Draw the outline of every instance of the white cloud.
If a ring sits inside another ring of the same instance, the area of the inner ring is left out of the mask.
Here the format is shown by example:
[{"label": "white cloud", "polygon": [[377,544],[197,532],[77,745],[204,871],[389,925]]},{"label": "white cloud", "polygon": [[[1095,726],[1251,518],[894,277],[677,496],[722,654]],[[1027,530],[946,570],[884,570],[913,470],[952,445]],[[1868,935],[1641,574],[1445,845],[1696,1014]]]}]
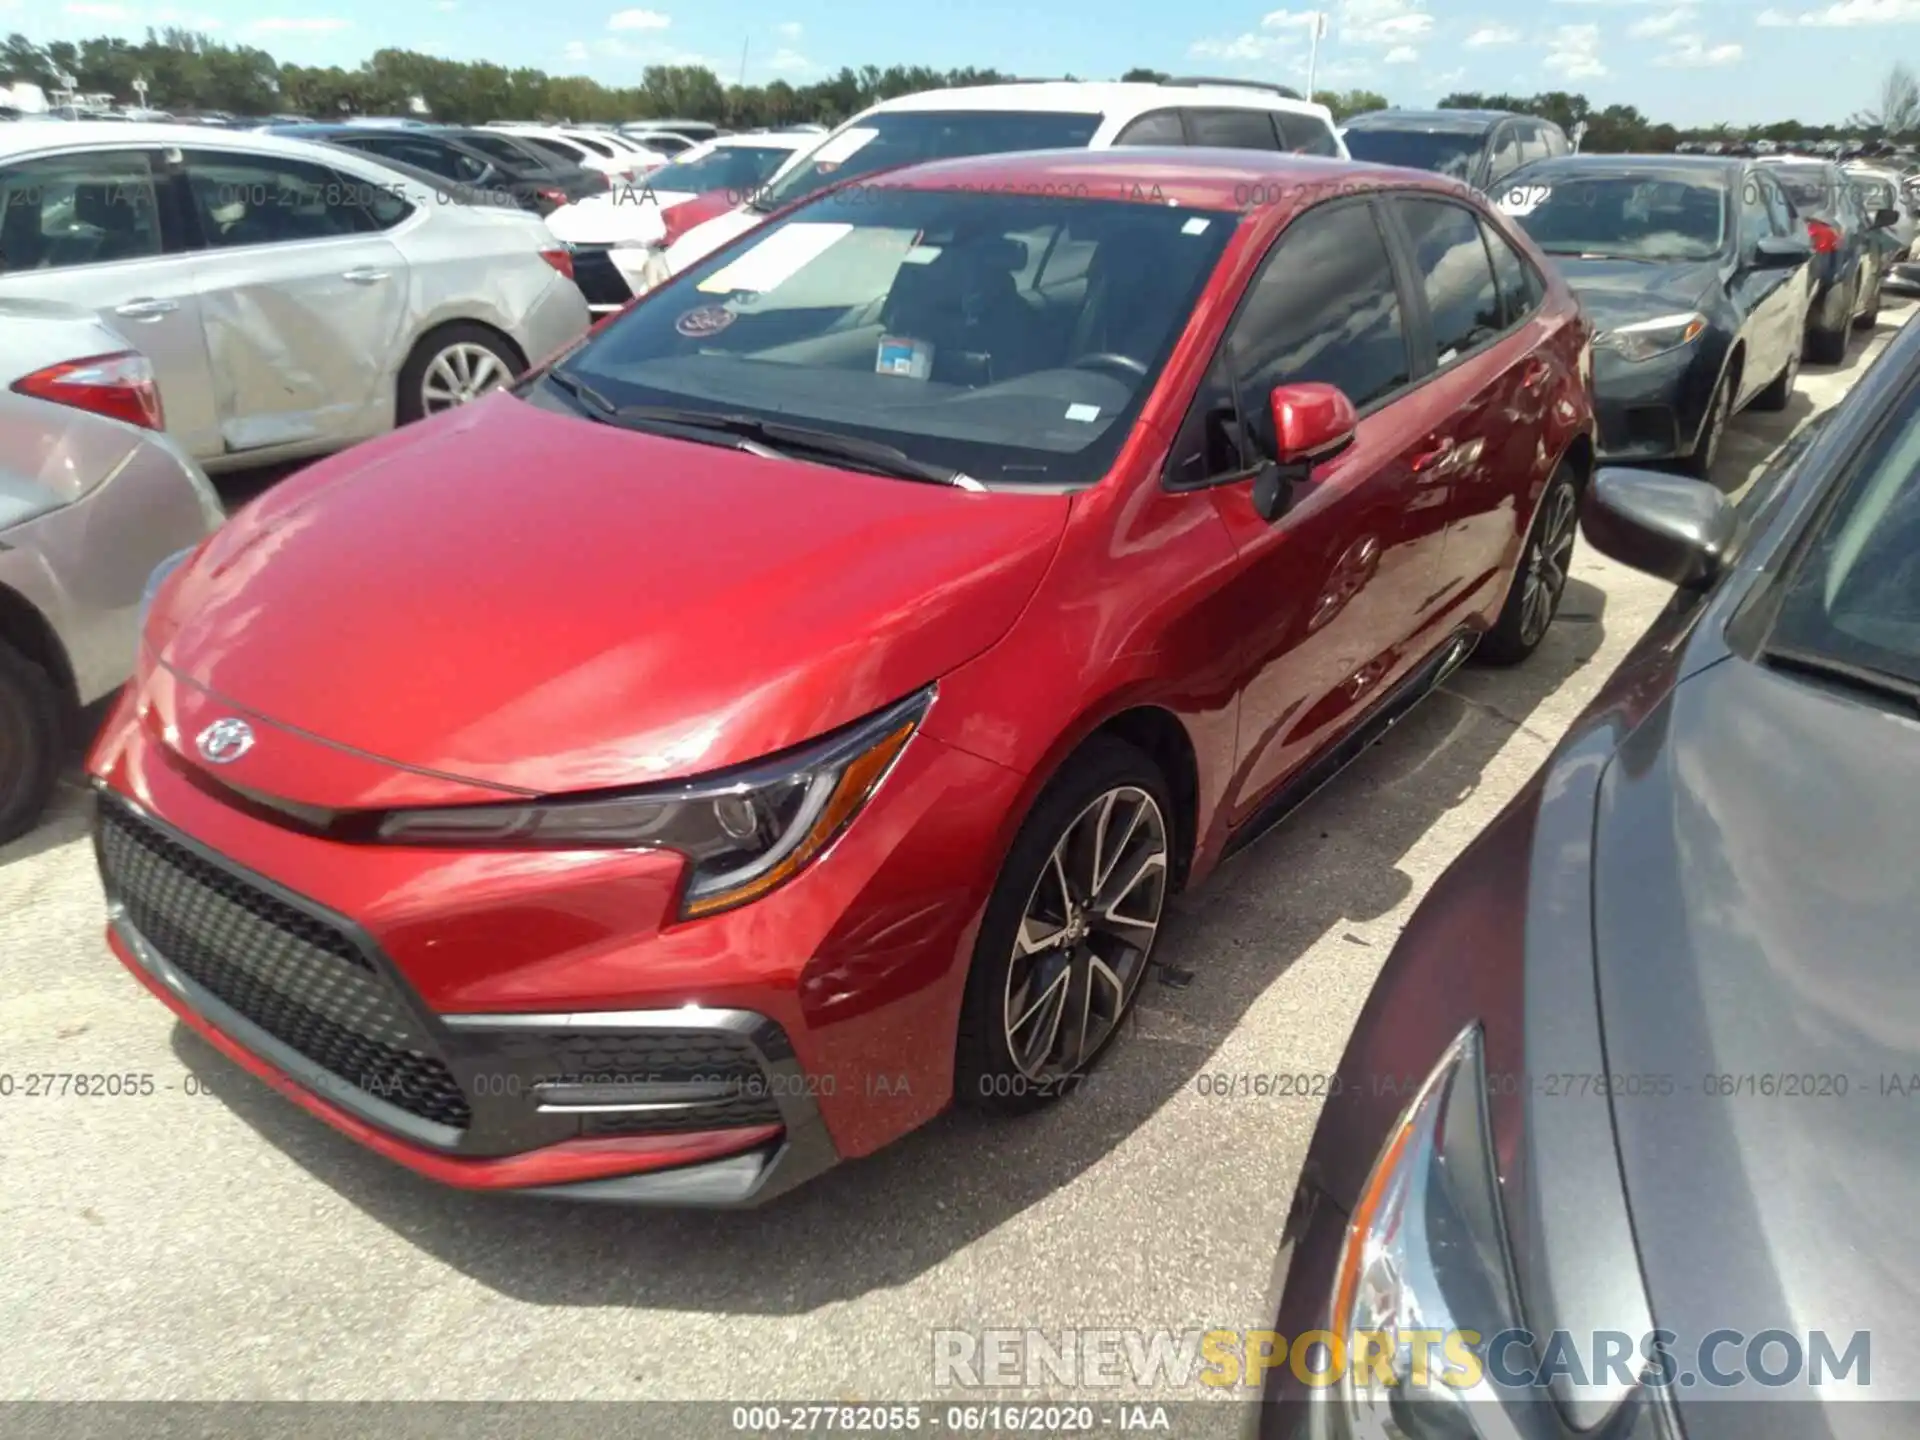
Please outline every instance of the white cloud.
[{"label": "white cloud", "polygon": [[1793,26],[1846,27],[1885,24],[1920,23],[1920,0],[1838,0],[1820,9],[1790,13],[1771,8],[1757,16],[1757,24],[1770,27]]},{"label": "white cloud", "polygon": [[1237,63],[1252,63],[1270,60],[1296,47],[1298,42],[1292,39],[1245,33],[1226,39],[1202,39],[1189,45],[1189,55],[1198,58]]},{"label": "white cloud", "polygon": [[1695,20],[1695,13],[1687,9],[1676,9],[1664,15],[1650,17],[1636,22],[1629,27],[1628,34],[1636,38],[1648,38],[1674,34]]},{"label": "white cloud", "polygon": [[585,62],[589,57],[589,50],[585,43],[580,41],[571,41],[566,44],[562,52],[565,59],[575,62]]},{"label": "white cloud", "polygon": [[344,18],[330,17],[269,17],[248,22],[246,29],[261,33],[296,33],[317,34],[337,32],[351,27],[353,22]]},{"label": "white cloud", "polygon": [[1542,62],[1545,68],[1568,80],[1572,80],[1607,75],[1608,69],[1598,58],[1599,28],[1597,24],[1559,25],[1548,39],[1548,52]]},{"label": "white cloud", "polygon": [[457,0],[437,0],[436,9],[442,12],[451,12],[457,10]]},{"label": "white cloud", "polygon": [[1388,52],[1384,58],[1386,64],[1407,64],[1416,63],[1419,59],[1419,52],[1415,47],[1404,45],[1396,47]]},{"label": "white cloud", "polygon": [[609,18],[607,28],[612,31],[650,31],[663,30],[671,26],[671,17],[662,13],[645,9],[630,9],[617,12]]},{"label": "white cloud", "polygon": [[1341,39],[1352,43],[1396,47],[1426,36],[1434,26],[1432,16],[1412,0],[1341,0],[1338,11],[1339,33]]},{"label": "white cloud", "polygon": [[1459,67],[1433,77],[1432,82],[1439,90],[1444,91],[1465,79],[1467,74],[1466,67]]},{"label": "white cloud", "polygon": [[183,12],[172,7],[165,7],[153,13],[152,20],[155,24],[181,27],[195,32],[211,32],[223,29],[225,22],[217,17]]},{"label": "white cloud", "polygon": [[1523,38],[1519,30],[1505,25],[1487,25],[1475,30],[1466,40],[1465,45],[1469,48],[1482,48],[1515,44]]},{"label": "white cloud", "polygon": [[803,25],[798,22],[785,22],[776,27],[779,34],[788,41],[798,41],[803,31]]},{"label": "white cloud", "polygon": [[1743,47],[1735,42],[1708,47],[1699,35],[1683,35],[1674,37],[1672,50],[1654,60],[1655,65],[1664,68],[1715,68],[1736,64],[1743,56]]},{"label": "white cloud", "polygon": [[813,62],[801,53],[789,48],[782,48],[764,63],[764,68],[782,74],[796,74],[806,72],[816,68]]},{"label": "white cloud", "polygon": [[1282,30],[1296,28],[1307,29],[1316,17],[1317,12],[1309,11],[1275,10],[1264,15],[1261,22],[1262,29],[1273,30]]},{"label": "white cloud", "polygon": [[64,6],[64,12],[70,16],[110,22],[126,22],[133,18],[134,12],[126,7],[115,4],[93,3],[71,3]]}]

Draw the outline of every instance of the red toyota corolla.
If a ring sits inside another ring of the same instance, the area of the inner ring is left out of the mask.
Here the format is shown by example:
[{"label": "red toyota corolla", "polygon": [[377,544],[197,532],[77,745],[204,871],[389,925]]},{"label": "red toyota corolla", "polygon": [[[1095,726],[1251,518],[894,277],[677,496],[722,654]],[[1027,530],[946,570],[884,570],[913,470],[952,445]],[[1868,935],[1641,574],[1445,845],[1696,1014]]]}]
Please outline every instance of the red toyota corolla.
[{"label": "red toyota corolla", "polygon": [[112,947],[138,978],[223,1052],[335,1127],[423,1174],[461,1186],[667,1203],[751,1204],[913,1129],[952,1102],[1019,1111],[1071,1089],[1112,1039],[1148,968],[1166,904],[1338,769],[1470,653],[1514,663],[1540,643],[1560,599],[1593,450],[1587,326],[1527,240],[1476,198],[1432,176],[1275,155],[1119,149],[942,162],[810,199],[688,271],[519,386],[300,472],[154,579],[139,671],[91,759]]}]

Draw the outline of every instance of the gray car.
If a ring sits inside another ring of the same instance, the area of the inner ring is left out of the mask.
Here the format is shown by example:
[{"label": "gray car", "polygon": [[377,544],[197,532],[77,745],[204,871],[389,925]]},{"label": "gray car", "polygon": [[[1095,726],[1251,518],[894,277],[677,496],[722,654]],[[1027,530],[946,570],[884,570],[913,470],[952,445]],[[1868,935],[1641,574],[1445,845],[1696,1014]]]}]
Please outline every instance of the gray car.
[{"label": "gray car", "polygon": [[31,827],[52,790],[82,708],[109,695],[130,676],[135,656],[136,624],[146,581],[163,560],[205,539],[225,518],[220,501],[198,465],[158,426],[164,417],[151,366],[128,342],[84,309],[51,303],[0,300],[0,843]]},{"label": "gray car", "polygon": [[536,216],[507,207],[466,204],[367,156],[274,136],[176,126],[78,123],[0,129],[0,296],[83,304],[132,337],[156,369],[172,433],[209,472],[303,458],[339,449],[493,389],[583,334],[591,317],[571,274],[571,257]]},{"label": "gray car", "polygon": [[1333,1078],[1288,1220],[1280,1332],[1344,1336],[1348,1353],[1415,1326],[1450,1341],[1424,1385],[1401,1355],[1321,1389],[1276,1366],[1257,1429],[1262,1436],[1607,1436],[1611,1440],[1910,1435],[1920,1364],[1907,1338],[1920,1298],[1904,1278],[1920,1242],[1920,989],[1912,981],[1920,795],[1920,328],[1907,327],[1841,406],[1802,429],[1737,505],[1708,483],[1640,470],[1600,469],[1585,500],[1584,533],[1598,552],[1677,586],[1674,600],[1530,783],[1434,886],[1401,933]]}]

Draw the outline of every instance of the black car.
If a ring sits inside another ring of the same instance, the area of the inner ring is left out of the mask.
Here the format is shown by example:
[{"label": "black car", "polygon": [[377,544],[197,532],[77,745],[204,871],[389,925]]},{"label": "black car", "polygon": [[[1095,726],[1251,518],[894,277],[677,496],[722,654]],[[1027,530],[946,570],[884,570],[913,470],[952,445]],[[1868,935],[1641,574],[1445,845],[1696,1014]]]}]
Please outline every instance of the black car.
[{"label": "black car", "polygon": [[269,133],[331,144],[432,175],[457,203],[512,205],[545,216],[576,198],[545,173],[492,158],[487,152],[428,128],[313,125],[272,127]]},{"label": "black car", "polygon": [[481,152],[502,167],[524,172],[548,181],[571,202],[609,192],[610,182],[606,172],[592,170],[537,147],[524,137],[487,128],[443,127],[432,132]]},{"label": "black car", "polygon": [[[1739,504],[1704,483],[1663,473],[1601,469],[1584,499],[1583,530],[1596,550],[1679,587],[1674,599],[1533,779],[1431,888],[1386,961],[1333,1077],[1284,1231],[1279,1332],[1320,1342],[1267,1372],[1256,1428],[1263,1437],[1605,1436],[1607,1440],[1735,1440],[1912,1435],[1910,1331],[1920,1300],[1907,1272],[1920,1247],[1920,988],[1911,983],[1920,805],[1920,330],[1907,328],[1839,408],[1801,432]],[[1404,1352],[1362,1365],[1417,1329],[1433,1337],[1424,1385]]]},{"label": "black car", "polygon": [[1811,243],[1767,169],[1737,158],[1589,155],[1542,162],[1513,173],[1494,197],[1556,262],[1596,326],[1593,386],[1603,460],[1676,461],[1697,475],[1708,475],[1729,419],[1745,407],[1784,410],[1797,380],[1811,298]]},{"label": "black car", "polygon": [[1571,154],[1572,147],[1561,128],[1549,120],[1503,111],[1457,110],[1419,111],[1385,110],[1358,114],[1347,121],[1342,135],[1352,157],[1366,162],[1419,169],[1450,176],[1476,188],[1489,191],[1525,163]]},{"label": "black car", "polygon": [[1899,224],[1898,210],[1868,211],[1863,193],[1837,164],[1797,158],[1768,158],[1759,162],[1784,188],[1799,217],[1805,222],[1816,252],[1814,264],[1815,295],[1808,337],[1808,358],[1820,363],[1840,363],[1845,357],[1851,328],[1869,329],[1877,320],[1885,277],[1881,246],[1873,233]]}]

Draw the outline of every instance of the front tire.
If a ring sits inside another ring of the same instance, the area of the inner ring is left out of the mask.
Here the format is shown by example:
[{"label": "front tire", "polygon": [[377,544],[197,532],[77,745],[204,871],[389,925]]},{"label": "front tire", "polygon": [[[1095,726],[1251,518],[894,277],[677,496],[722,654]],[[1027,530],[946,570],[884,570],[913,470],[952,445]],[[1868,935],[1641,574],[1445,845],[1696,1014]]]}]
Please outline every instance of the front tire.
[{"label": "front tire", "polygon": [[1503,667],[1515,665],[1530,657],[1543,641],[1560,606],[1568,579],[1578,530],[1579,486],[1572,470],[1564,461],[1541,498],[1505,603],[1497,621],[1475,649],[1474,658],[1483,663]]},{"label": "front tire", "polygon": [[64,758],[65,737],[60,696],[46,670],[0,642],[0,845],[22,836],[38,822],[54,790]]},{"label": "front tire", "polygon": [[512,382],[526,367],[505,336],[478,324],[459,322],[432,330],[419,341],[403,367],[398,384],[397,413],[400,424],[408,424],[457,407]]},{"label": "front tire", "polygon": [[1076,753],[1044,790],[1014,841],[989,900],[975,946],[956,1047],[955,1098],[958,1104],[993,1115],[1025,1114],[1073,1091],[1114,1039],[1145,978],[1171,886],[1172,802],[1165,778],[1147,755],[1117,737],[1097,736]]},{"label": "front tire", "polygon": [[1699,479],[1711,480],[1713,467],[1718,457],[1725,432],[1733,417],[1734,398],[1739,380],[1737,373],[1730,367],[1722,376],[1709,403],[1709,410],[1693,452],[1681,460],[1679,468],[1685,473]]}]

